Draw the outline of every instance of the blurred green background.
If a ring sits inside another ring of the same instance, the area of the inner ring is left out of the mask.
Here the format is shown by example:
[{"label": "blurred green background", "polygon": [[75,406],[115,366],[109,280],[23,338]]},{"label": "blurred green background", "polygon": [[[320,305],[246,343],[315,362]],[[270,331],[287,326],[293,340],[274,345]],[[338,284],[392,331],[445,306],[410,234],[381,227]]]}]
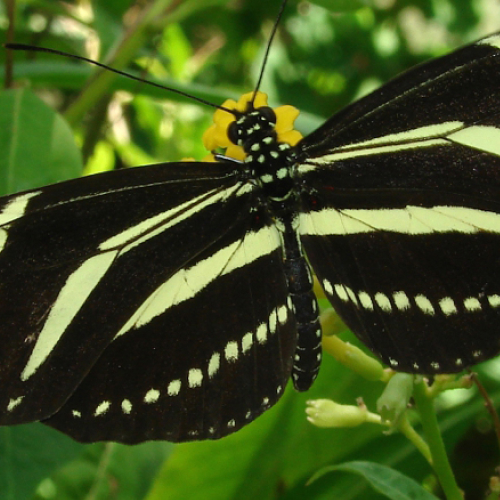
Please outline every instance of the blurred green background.
[{"label": "blurred green background", "polygon": [[[367,425],[353,429],[316,429],[305,420],[305,400],[325,396],[350,405],[361,395],[372,410],[383,386],[364,381],[327,357],[317,382],[307,394],[296,394],[290,387],[280,403],[248,427],[223,441],[183,444],[151,443],[130,447],[110,443],[83,446],[40,424],[0,429],[0,498],[9,500],[38,499],[334,499],[380,499],[358,477],[335,472],[306,487],[307,480],[321,467],[351,460],[369,460],[388,465],[420,481],[432,482],[428,465],[400,435],[383,435],[378,427]],[[211,123],[212,110],[177,95],[98,71],[84,63],[44,53],[8,53],[2,48],[3,82],[10,88],[0,92],[0,193],[13,192],[97,171],[205,156],[200,136]],[[0,27],[4,40],[40,45],[90,57],[219,104],[255,87],[268,37],[279,9],[279,0],[66,0],[6,0],[0,6]],[[500,3],[496,0],[322,0],[307,3],[290,0],[272,47],[261,89],[269,94],[271,105],[292,104],[302,111],[297,127],[305,134],[347,104],[409,67],[500,29]],[[475,390],[449,393],[438,402],[440,421],[460,485],[467,490],[467,500],[483,499],[488,479],[500,458],[489,419]],[[500,367],[494,359],[480,367],[481,379],[495,401],[500,401]]]}]

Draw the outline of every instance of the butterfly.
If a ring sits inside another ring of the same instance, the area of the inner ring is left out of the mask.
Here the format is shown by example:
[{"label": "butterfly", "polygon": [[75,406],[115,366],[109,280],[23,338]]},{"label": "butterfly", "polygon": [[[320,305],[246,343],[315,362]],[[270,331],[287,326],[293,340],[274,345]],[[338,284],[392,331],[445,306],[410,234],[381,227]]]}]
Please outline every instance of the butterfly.
[{"label": "butterfly", "polygon": [[500,155],[499,34],[495,34],[404,73],[371,94],[346,107],[305,138],[292,129],[296,113],[292,107],[270,108],[263,93],[253,92],[221,106],[204,140],[210,149],[227,148],[226,155],[217,154],[208,161],[167,163],[109,172],[39,188],[0,198],[0,425],[40,421],[84,442],[109,440],[132,443],[155,439],[182,441],[220,438],[248,424],[278,401],[290,376],[296,389],[307,390],[316,378],[321,360],[321,333],[311,267],[336,311],[359,338],[388,365],[399,371],[428,374],[456,372],[495,355],[500,351],[500,260],[497,249],[500,241]]}]

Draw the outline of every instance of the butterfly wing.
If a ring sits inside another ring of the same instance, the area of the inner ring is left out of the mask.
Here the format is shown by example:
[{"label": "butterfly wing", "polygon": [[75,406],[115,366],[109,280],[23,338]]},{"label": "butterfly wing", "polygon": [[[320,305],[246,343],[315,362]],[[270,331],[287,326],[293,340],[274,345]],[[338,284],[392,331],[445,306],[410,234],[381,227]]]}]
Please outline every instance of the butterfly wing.
[{"label": "butterfly wing", "polygon": [[411,70],[335,116],[301,143],[297,171],[304,185],[301,233],[307,254],[332,304],[357,335],[388,364],[402,371],[426,373],[454,372],[493,356],[500,350],[500,259],[497,251],[500,242],[500,96],[497,90],[500,77],[500,36],[494,35],[446,56]]},{"label": "butterfly wing", "polygon": [[233,165],[220,163],[184,163],[144,167],[80,179],[4,198],[1,206],[0,299],[1,334],[0,386],[1,424],[10,424],[42,420],[81,441],[113,440],[133,443],[150,439],[187,440],[221,436],[238,429],[277,401],[288,379],[295,342],[295,320],[288,307],[279,236],[265,212],[253,209],[256,195],[251,186],[239,180]]}]

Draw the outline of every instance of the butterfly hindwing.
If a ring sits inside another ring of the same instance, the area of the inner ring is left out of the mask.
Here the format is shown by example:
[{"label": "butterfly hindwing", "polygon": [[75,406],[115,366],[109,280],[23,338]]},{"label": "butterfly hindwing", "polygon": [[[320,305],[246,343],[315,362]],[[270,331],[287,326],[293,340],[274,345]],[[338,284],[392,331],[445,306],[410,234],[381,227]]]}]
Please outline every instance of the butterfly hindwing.
[{"label": "butterfly hindwing", "polygon": [[[388,364],[402,371],[429,373],[455,372],[496,354],[500,348],[497,326],[500,319],[500,259],[496,250],[500,242],[500,114],[500,97],[495,90],[500,72],[500,36],[496,35],[408,72],[328,121],[322,128],[323,155],[317,153],[318,145],[310,135],[301,147],[304,154],[299,167],[307,186],[303,194],[304,212],[301,227],[305,247],[311,262],[335,308],[364,342]],[[354,120],[346,124],[346,116]]]},{"label": "butterfly hindwing", "polygon": [[240,220],[221,238],[216,247],[210,247],[195,257],[191,265],[187,265],[154,289],[138,310],[139,314],[130,321],[106,348],[89,373],[63,407],[46,422],[81,441],[114,440],[130,443],[150,439],[167,439],[171,441],[217,438],[233,432],[252,420],[275,403],[282,394],[291,370],[291,361],[295,343],[295,320],[287,302],[288,293],[281,266],[282,258],[276,229],[266,224],[265,214],[252,213],[247,220]]},{"label": "butterfly hindwing", "polygon": [[[459,235],[436,235],[418,239],[398,234],[358,234],[345,236],[329,237],[314,236],[306,238],[305,246],[316,265],[316,271],[329,298],[337,311],[363,342],[388,364],[401,371],[431,373],[449,373],[458,371],[496,354],[500,346],[496,327],[500,318],[500,291],[498,285],[500,277],[500,262],[495,250],[499,242],[498,235],[463,236]],[[477,272],[485,260],[492,263],[488,272]]]}]

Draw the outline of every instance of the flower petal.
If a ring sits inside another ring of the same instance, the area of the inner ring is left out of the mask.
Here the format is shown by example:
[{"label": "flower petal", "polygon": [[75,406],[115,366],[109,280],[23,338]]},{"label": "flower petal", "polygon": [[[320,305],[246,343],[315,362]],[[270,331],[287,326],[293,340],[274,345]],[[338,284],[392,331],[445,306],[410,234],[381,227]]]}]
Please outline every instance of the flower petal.
[{"label": "flower petal", "polygon": [[[259,91],[256,95],[254,102],[254,108],[265,107],[269,106],[268,105],[268,98],[267,94],[264,93]],[[253,95],[253,93],[251,93],[251,98]]]},{"label": "flower petal", "polygon": [[225,155],[236,160],[242,161],[245,159],[246,155],[242,147],[231,144],[231,145],[228,146]]},{"label": "flower petal", "polygon": [[278,133],[278,138],[279,142],[287,143],[291,146],[295,146],[303,137],[301,133],[296,130],[290,130],[290,131],[279,134]]},{"label": "flower petal", "polygon": [[293,130],[294,126],[294,122],[300,113],[298,109],[292,106],[288,105],[284,105],[279,107],[274,110],[277,118],[276,125],[276,130],[278,134],[292,130]]}]

